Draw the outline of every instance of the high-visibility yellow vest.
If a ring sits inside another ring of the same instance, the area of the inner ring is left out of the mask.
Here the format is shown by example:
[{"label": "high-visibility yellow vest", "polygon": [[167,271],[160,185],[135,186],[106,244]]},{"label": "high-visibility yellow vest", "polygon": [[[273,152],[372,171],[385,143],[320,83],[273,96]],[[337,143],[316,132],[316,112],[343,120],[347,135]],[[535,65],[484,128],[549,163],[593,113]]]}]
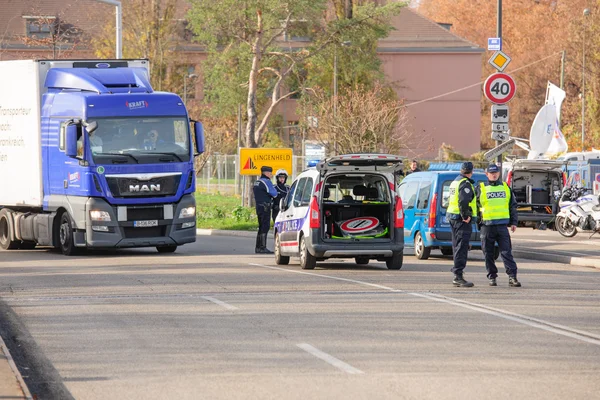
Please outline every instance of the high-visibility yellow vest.
[{"label": "high-visibility yellow vest", "polygon": [[509,187],[504,181],[502,185],[493,186],[485,185],[482,181],[480,184],[480,200],[482,217],[483,221],[488,221],[510,219],[510,199],[511,193]]},{"label": "high-visibility yellow vest", "polygon": [[[451,184],[449,190],[449,203],[447,213],[454,214],[460,214],[459,201],[459,188],[462,182],[469,179],[468,178],[464,178],[460,180],[454,180]],[[474,194],[473,199],[469,205],[471,209],[473,218],[477,216],[477,207],[473,184],[469,183]]]}]

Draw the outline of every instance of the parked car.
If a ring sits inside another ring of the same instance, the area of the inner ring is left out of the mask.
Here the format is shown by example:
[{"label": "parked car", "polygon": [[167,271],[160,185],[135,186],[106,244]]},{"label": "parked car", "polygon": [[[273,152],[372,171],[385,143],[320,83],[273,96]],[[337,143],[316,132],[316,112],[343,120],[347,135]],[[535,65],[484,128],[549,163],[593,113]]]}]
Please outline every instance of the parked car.
[{"label": "parked car", "polygon": [[518,159],[510,161],[503,162],[503,175],[506,182],[513,191],[518,204],[518,212],[519,226],[532,226],[538,228],[545,229],[546,225],[551,222],[558,211],[558,198],[555,194],[561,192],[566,183],[566,175],[564,171],[565,161],[536,159],[532,160],[526,159]]},{"label": "parked car", "polygon": [[333,157],[319,162],[316,168],[304,171],[295,179],[286,198],[281,200],[279,213],[274,225],[275,259],[277,264],[289,264],[290,257],[299,256],[302,269],[314,269],[317,262],[332,258],[354,258],[357,264],[364,265],[373,259],[386,262],[388,269],[401,269],[403,261],[404,235],[404,216],[401,202],[394,189],[396,172],[402,169],[402,159],[398,156],[379,154],[353,154]]},{"label": "parked car", "polygon": [[[419,259],[427,259],[432,249],[440,249],[443,255],[453,255],[452,246],[451,228],[446,214],[449,201],[449,193],[450,185],[460,173],[456,171],[428,171],[411,174],[404,179],[398,189],[398,194],[402,200],[405,218],[404,224],[405,228],[404,232],[405,246],[414,247],[415,256]],[[480,234],[477,225],[473,223],[473,232],[471,236],[471,247],[481,249]],[[480,182],[487,182],[487,178],[483,172],[474,172],[472,178],[477,186]],[[496,251],[496,258],[500,252]]]}]

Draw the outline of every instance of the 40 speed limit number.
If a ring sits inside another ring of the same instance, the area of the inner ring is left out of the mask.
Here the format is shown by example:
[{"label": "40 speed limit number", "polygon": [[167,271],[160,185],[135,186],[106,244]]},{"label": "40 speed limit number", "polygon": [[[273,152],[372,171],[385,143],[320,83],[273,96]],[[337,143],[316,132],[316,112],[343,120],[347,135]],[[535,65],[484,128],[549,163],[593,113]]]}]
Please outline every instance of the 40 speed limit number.
[{"label": "40 speed limit number", "polygon": [[516,85],[513,79],[510,75],[502,73],[496,73],[489,76],[484,83],[484,94],[492,103],[499,104],[504,104],[509,102],[514,96],[516,92]]}]

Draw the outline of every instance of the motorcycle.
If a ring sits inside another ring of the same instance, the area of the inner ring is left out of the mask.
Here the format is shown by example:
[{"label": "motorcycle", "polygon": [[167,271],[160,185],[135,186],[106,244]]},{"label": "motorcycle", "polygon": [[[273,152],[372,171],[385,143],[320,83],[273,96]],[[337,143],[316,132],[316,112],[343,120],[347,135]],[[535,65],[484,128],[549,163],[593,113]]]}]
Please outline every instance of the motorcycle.
[{"label": "motorcycle", "polygon": [[560,210],[556,216],[555,225],[558,232],[565,237],[573,237],[579,232],[591,232],[593,234],[600,232],[600,196],[589,194],[585,194],[590,190],[582,187],[566,187],[560,197],[559,202]]}]

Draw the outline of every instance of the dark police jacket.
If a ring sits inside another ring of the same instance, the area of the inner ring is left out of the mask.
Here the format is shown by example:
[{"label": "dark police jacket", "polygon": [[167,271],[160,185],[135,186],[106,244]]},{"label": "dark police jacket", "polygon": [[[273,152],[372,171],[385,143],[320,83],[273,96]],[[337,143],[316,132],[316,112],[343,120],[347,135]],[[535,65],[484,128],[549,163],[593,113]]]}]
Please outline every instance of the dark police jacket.
[{"label": "dark police jacket", "polygon": [[274,210],[279,210],[279,206],[280,200],[285,198],[289,192],[290,186],[283,183],[283,184],[278,182],[275,188],[277,192],[277,195],[274,200],[273,207]]},{"label": "dark police jacket", "polygon": [[[511,218],[507,219],[488,221],[483,221],[483,224],[488,225],[497,225],[516,226],[518,222],[517,202],[512,190],[509,187],[511,199],[510,197],[509,209],[510,217]],[[481,209],[481,205],[480,200],[481,190],[479,185],[477,185],[476,190],[478,209],[479,210]],[[504,182],[500,179],[494,182],[488,181],[487,185],[494,186],[501,186]]]},{"label": "dark police jacket", "polygon": [[267,204],[270,208],[273,200],[277,195],[277,191],[274,187],[270,179],[264,175],[260,175],[262,176],[254,183],[253,190],[257,210],[259,206],[263,207]]}]

